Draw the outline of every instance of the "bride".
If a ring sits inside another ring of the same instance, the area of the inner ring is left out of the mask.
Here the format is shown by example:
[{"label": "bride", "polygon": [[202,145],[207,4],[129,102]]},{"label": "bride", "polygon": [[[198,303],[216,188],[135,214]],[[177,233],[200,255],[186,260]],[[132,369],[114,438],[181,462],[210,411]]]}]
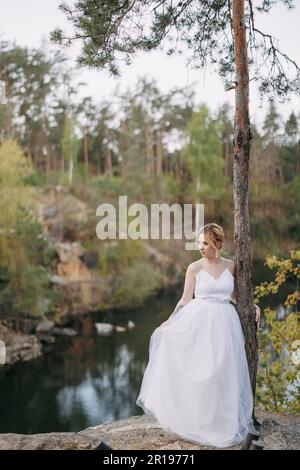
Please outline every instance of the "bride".
[{"label": "bride", "polygon": [[[235,445],[243,441],[248,433],[255,429],[252,419],[253,397],[245,348],[245,341],[238,314],[234,306],[236,302],[235,275],[235,265],[234,261],[220,257],[219,252],[224,242],[223,228],[213,222],[202,227],[196,237],[196,242],[202,257],[189,265],[186,271],[183,293],[174,311],[166,322],[154,330],[150,338],[149,361],[145,370],[139,395],[136,401],[137,405],[143,408],[145,414],[155,416],[162,428],[190,441],[221,448]],[[260,321],[260,308],[255,305],[257,329]]]}]

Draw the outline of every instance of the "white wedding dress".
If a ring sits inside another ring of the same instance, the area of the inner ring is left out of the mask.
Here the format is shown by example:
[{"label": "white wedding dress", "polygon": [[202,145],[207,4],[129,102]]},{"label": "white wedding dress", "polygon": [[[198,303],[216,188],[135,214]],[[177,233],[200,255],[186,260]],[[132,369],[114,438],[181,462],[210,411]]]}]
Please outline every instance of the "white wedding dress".
[{"label": "white wedding dress", "polygon": [[244,336],[236,309],[229,301],[234,288],[234,279],[230,269],[226,268],[217,279],[203,269],[197,274],[194,294],[194,298],[169,319],[168,323],[155,329],[150,339],[149,358],[136,404],[144,409],[145,414],[155,416],[163,429],[170,431],[190,441],[221,448],[229,447],[239,443],[245,439],[247,433],[254,430],[252,418],[253,397],[244,345]]}]

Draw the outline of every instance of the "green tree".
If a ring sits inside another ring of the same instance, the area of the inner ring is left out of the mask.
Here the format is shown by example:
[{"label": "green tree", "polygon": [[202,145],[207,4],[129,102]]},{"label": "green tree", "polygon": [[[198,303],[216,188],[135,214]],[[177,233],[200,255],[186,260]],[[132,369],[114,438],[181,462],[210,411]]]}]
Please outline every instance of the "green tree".
[{"label": "green tree", "polygon": [[72,184],[73,180],[74,167],[76,166],[79,147],[80,143],[78,138],[76,137],[75,132],[76,118],[73,116],[69,116],[71,117],[66,116],[64,126],[64,131],[62,141],[62,154],[64,159],[68,165],[68,181],[70,186]]},{"label": "green tree", "polygon": [[112,104],[105,100],[96,110],[96,122],[90,138],[90,160],[94,167],[94,171],[97,175],[104,174],[111,176],[115,173],[118,174],[118,163],[117,154],[118,150],[116,136],[117,132],[115,126],[116,126],[113,122],[116,117]]},{"label": "green tree", "polygon": [[286,180],[290,181],[294,176],[300,176],[300,150],[299,129],[299,125],[298,120],[293,110],[285,123],[285,138],[281,150],[284,167],[284,171]]},{"label": "green tree", "polygon": [[32,189],[25,183],[25,179],[32,173],[33,169],[17,143],[11,140],[6,140],[0,147],[0,305],[4,312],[16,315],[17,319],[19,314],[30,315],[41,315],[51,309],[52,302],[48,276],[45,268],[46,260],[46,245],[41,227],[35,219],[35,199]]},{"label": "green tree", "polygon": [[233,163],[231,157],[233,150],[233,135],[234,131],[233,124],[233,112],[230,107],[229,103],[224,103],[219,109],[217,114],[217,118],[222,124],[222,133],[221,137],[222,143],[222,151],[224,162],[224,174],[232,183],[232,177]]},{"label": "green tree", "polygon": [[24,155],[18,144],[12,140],[8,140],[3,142],[0,148],[0,221],[1,230],[4,234],[8,234],[14,230],[17,222],[22,215],[24,209],[33,210],[33,194],[31,189],[25,185],[24,179],[33,173],[33,168]]},{"label": "green tree", "polygon": [[[18,139],[30,161],[33,163],[34,167],[48,175],[49,171],[55,166],[51,160],[55,155],[51,133],[57,131],[55,119],[57,116],[56,111],[60,99],[59,94],[63,93],[64,83],[68,83],[70,75],[63,70],[64,57],[60,52],[46,53],[41,49],[22,48],[3,40],[0,44],[0,78],[5,86],[5,99],[0,105],[0,112],[1,134],[2,140],[12,137]],[[63,101],[68,104],[68,98]]]},{"label": "green tree", "polygon": [[280,158],[279,146],[278,137],[278,132],[280,128],[280,116],[277,111],[276,107],[273,101],[269,101],[269,108],[264,120],[263,127],[264,132],[263,139],[264,148],[263,157],[265,168],[264,167],[265,176],[269,180],[266,182],[270,185],[274,185],[278,180],[283,188],[285,182],[284,177],[282,165]]},{"label": "green tree", "polygon": [[183,158],[187,160],[190,169],[193,176],[196,180],[197,186],[197,196],[201,198],[210,197],[219,197],[226,184],[224,173],[224,160],[222,156],[222,125],[220,121],[212,118],[206,105],[202,104],[197,112],[193,114],[192,118],[187,130],[188,138],[188,144],[183,154]]}]

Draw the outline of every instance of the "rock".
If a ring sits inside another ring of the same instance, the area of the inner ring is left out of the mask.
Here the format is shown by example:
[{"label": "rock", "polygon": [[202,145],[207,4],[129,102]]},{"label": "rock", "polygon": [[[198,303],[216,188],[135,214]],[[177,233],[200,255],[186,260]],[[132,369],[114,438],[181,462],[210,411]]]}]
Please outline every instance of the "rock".
[{"label": "rock", "polygon": [[80,257],[83,262],[89,269],[94,268],[96,268],[99,260],[99,253],[96,251],[89,251],[84,253],[82,253],[84,254]]},{"label": "rock", "polygon": [[[285,428],[283,427],[276,421],[273,419],[269,418],[262,421],[260,437],[258,443],[263,445],[265,450],[271,449],[276,450],[284,450],[289,449],[285,431],[284,433]],[[299,433],[300,431],[300,422],[299,424]]]},{"label": "rock", "polygon": [[182,282],[182,270],[179,264],[171,257],[163,253],[147,242],[143,242],[144,247],[147,253],[149,261],[154,265],[156,271],[161,274],[164,280],[162,285],[166,287],[171,285],[175,285],[180,282]]},{"label": "rock", "polygon": [[125,332],[126,330],[126,328],[121,326],[115,326],[115,330],[118,332]]},{"label": "rock", "polygon": [[135,327],[135,323],[130,320],[128,322],[128,327],[129,329],[133,329]]},{"label": "rock", "polygon": [[80,259],[76,259],[70,261],[58,264],[57,268],[59,277],[63,278],[68,281],[91,281],[91,274],[88,269]]},{"label": "rock", "polygon": [[42,346],[38,338],[34,335],[22,334],[13,330],[6,325],[0,322],[0,340],[5,344],[6,356],[6,364],[13,364],[20,361],[29,361],[36,358],[40,357],[42,353]]},{"label": "rock", "polygon": [[32,345],[32,346],[30,350],[20,350],[18,356],[19,360],[24,362],[29,361],[40,356],[42,354],[38,345]]},{"label": "rock", "polygon": [[60,328],[56,327],[54,328],[53,329],[53,334],[59,336],[75,336],[77,333],[74,329],[70,328]]},{"label": "rock", "polygon": [[[88,428],[77,433],[59,433],[55,432],[35,435],[0,434],[0,450],[9,449],[20,449],[24,450],[33,449],[96,449],[102,441],[115,450],[218,450],[212,446],[198,444],[183,439],[174,433],[165,431],[154,417],[144,415],[131,417],[120,421],[106,423],[98,426]],[[268,412],[257,410],[256,415],[262,426],[261,437],[257,443],[263,442],[264,449],[277,449],[282,448],[294,450],[300,449],[300,415],[285,415],[281,413],[272,414]],[[226,449],[235,450],[241,450],[243,443]]]},{"label": "rock", "polygon": [[[61,265],[58,267],[61,272],[62,268],[68,282],[68,294],[69,313],[73,313],[75,309],[76,310],[81,310],[81,313],[91,310],[92,302],[93,301],[92,290],[91,273],[85,268],[81,268],[85,265],[80,266],[80,261],[76,262],[71,262],[67,264]],[[77,308],[70,307],[77,303]]]},{"label": "rock", "polygon": [[82,257],[83,253],[83,249],[80,243],[78,242],[73,242],[71,243],[57,243],[55,246],[61,263],[67,263],[73,260],[78,260],[81,255]]},{"label": "rock", "polygon": [[68,297],[71,298],[72,304],[74,298],[73,291],[77,298],[79,295],[79,302],[82,306],[81,310],[84,312],[86,308],[90,308],[93,302],[92,287],[92,275],[88,268],[78,257],[82,255],[83,251],[81,244],[77,242],[72,243],[57,243],[56,246],[60,261],[57,266],[57,271],[58,275],[56,278],[57,284],[70,286]]},{"label": "rock", "polygon": [[6,364],[6,348],[5,344],[3,340],[0,340],[0,365],[2,365]]},{"label": "rock", "polygon": [[49,344],[53,344],[55,341],[55,337],[51,335],[43,334],[39,334],[39,339],[42,343]]},{"label": "rock", "polygon": [[110,334],[114,329],[113,325],[112,325],[108,323],[95,323],[95,326],[99,335],[103,335]]},{"label": "rock", "polygon": [[46,319],[45,319],[37,325],[36,329],[36,333],[45,333],[51,331],[54,326],[54,322],[50,320]]},{"label": "rock", "polygon": [[50,281],[54,284],[63,285],[67,285],[67,283],[66,279],[60,276],[56,275],[52,275],[50,278]]},{"label": "rock", "polygon": [[78,433],[47,433],[32,435],[25,435],[9,433],[0,435],[0,450],[4,450],[8,449],[13,450],[94,450],[99,446],[101,441],[97,438],[86,436],[82,436]]},{"label": "rock", "polygon": [[89,280],[89,274],[87,278],[83,277],[79,280],[72,279],[71,277],[65,277],[66,285],[56,285],[55,287],[59,298],[58,305],[56,312],[56,322],[63,323],[65,321],[60,317],[71,315],[79,315],[90,312],[109,308],[111,304],[107,304],[112,294],[112,283],[107,280],[93,274]]},{"label": "rock", "polygon": [[47,229],[49,243],[54,244],[57,240],[61,240],[63,236],[63,222],[60,218],[56,218],[58,219],[50,220],[48,224],[44,220],[44,227],[46,224],[46,231]]},{"label": "rock", "polygon": [[46,219],[50,219],[55,217],[58,215],[59,211],[58,205],[54,203],[44,207],[41,214],[40,214],[46,221]]},{"label": "rock", "polygon": [[263,446],[263,450],[300,450],[300,414],[291,415],[284,413],[273,413],[258,409],[256,415],[261,423],[260,436],[257,442],[258,444]]}]

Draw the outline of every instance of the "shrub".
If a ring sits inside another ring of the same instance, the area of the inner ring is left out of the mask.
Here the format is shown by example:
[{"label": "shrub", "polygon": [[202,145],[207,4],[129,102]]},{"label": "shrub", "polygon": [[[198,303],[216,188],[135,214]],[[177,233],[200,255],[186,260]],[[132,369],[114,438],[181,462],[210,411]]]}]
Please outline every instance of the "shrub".
[{"label": "shrub", "polygon": [[266,258],[267,267],[276,269],[275,280],[270,282],[263,282],[254,289],[255,303],[264,296],[277,294],[279,288],[284,286],[287,280],[293,280],[296,285],[295,291],[290,293],[284,302],[286,309],[286,314],[283,319],[278,316],[277,312],[267,307],[263,311],[266,327],[259,332],[260,363],[257,378],[257,399],[265,409],[270,411],[296,413],[300,411],[300,342],[299,313],[297,305],[300,299],[299,287],[300,269],[300,251],[291,251],[288,259],[279,259],[275,256],[270,256]]},{"label": "shrub", "polygon": [[135,262],[132,266],[128,266],[122,273],[121,284],[116,289],[113,295],[112,301],[115,306],[130,307],[137,307],[143,305],[146,299],[153,295],[159,287],[161,276],[154,270],[152,266],[145,262]]}]

